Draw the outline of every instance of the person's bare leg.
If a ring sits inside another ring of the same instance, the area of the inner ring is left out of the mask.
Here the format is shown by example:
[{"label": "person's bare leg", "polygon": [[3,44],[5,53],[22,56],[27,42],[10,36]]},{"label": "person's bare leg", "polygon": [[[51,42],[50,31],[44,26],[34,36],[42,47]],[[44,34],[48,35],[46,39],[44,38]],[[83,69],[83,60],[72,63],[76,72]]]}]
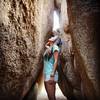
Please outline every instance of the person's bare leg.
[{"label": "person's bare leg", "polygon": [[56,82],[52,81],[46,81],[48,82],[44,82],[46,91],[48,96],[49,100],[56,100],[55,93],[56,86]]}]

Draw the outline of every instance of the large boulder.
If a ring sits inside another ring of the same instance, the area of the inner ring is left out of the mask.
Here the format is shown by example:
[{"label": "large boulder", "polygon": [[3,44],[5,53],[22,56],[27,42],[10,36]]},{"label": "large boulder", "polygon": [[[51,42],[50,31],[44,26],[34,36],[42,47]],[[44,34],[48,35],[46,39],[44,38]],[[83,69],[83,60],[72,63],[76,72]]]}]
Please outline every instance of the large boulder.
[{"label": "large boulder", "polygon": [[99,81],[100,83],[99,74],[99,67],[98,44],[98,38],[99,40],[98,35],[99,37],[98,32],[100,32],[100,30],[98,26],[100,26],[100,9],[99,11],[100,6],[100,2],[95,0],[85,0],[87,1],[81,0],[68,0],[68,7],[69,23],[69,28],[72,38],[72,42],[74,50],[75,59],[76,61],[75,70],[80,77],[81,81],[80,86],[81,84],[81,92],[84,100],[99,100],[100,98],[100,86]]},{"label": "large boulder", "polygon": [[41,61],[41,54],[43,50],[45,37],[49,30],[50,31],[52,27],[52,19],[54,4],[53,0],[1,0],[0,3],[0,100],[19,100],[23,98],[29,90],[31,87],[34,82],[35,84],[35,82],[40,71],[41,65],[40,67]]},{"label": "large boulder", "polygon": [[[99,28],[100,24],[99,20],[100,22],[99,16],[100,18],[100,12],[99,10],[100,6],[100,2],[95,0],[86,0],[88,1],[80,0],[82,1],[76,0],[67,0],[67,8],[66,8],[65,3],[61,3],[66,1],[62,0],[58,0],[60,1],[55,0],[57,10],[58,8],[61,23],[60,24],[62,28],[61,31],[61,33],[65,33],[63,31],[63,29],[68,34],[68,32],[71,36],[72,42],[72,47],[74,52],[74,56],[69,53],[68,52],[68,46],[66,41],[68,37],[67,36],[66,34],[63,34],[63,36],[62,38],[64,41],[62,52],[62,71],[60,67],[59,72],[60,77],[59,78],[59,85],[64,95],[69,99],[73,100],[73,97],[80,100],[80,99],[89,100],[99,100],[100,98],[100,81],[99,76],[100,78],[99,71],[99,58],[100,60],[99,51],[99,34],[100,30]],[[65,22],[68,21],[63,12],[67,12],[68,9],[68,16],[69,22]],[[63,9],[61,8],[62,6],[66,9]]]}]

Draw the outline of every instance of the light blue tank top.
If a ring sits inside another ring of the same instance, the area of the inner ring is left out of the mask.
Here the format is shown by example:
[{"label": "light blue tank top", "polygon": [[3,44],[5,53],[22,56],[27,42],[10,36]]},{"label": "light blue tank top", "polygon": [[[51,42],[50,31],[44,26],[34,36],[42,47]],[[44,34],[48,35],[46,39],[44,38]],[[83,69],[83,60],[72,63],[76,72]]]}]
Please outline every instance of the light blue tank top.
[{"label": "light blue tank top", "polygon": [[[54,63],[54,58],[53,54],[52,54],[51,58],[49,60],[45,60],[44,58],[44,71],[43,69],[44,77],[44,81],[46,81],[50,80],[50,76],[54,68],[53,69],[54,65],[53,67]],[[60,52],[60,49],[55,43],[52,48],[52,52],[54,53],[57,49],[58,52]],[[58,80],[58,72],[56,71],[54,79],[57,83]]]}]

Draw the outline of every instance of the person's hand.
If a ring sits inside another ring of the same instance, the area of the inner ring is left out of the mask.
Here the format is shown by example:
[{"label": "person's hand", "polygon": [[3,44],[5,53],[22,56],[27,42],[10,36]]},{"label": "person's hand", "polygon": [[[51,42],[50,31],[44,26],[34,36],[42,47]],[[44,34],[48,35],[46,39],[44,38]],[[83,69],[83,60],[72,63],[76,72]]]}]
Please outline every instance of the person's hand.
[{"label": "person's hand", "polygon": [[45,45],[45,48],[49,49],[48,48],[50,47],[50,43],[48,41]]},{"label": "person's hand", "polygon": [[50,80],[53,81],[54,81],[54,76],[50,76]]},{"label": "person's hand", "polygon": [[54,72],[52,72],[50,76],[50,80],[54,80]]}]

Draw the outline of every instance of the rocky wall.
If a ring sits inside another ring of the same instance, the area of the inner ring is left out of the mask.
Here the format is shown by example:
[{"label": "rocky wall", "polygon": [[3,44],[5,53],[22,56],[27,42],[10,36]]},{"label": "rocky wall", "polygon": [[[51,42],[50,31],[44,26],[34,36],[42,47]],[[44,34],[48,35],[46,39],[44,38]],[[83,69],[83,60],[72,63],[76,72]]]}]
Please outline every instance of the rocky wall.
[{"label": "rocky wall", "polygon": [[75,98],[73,92],[75,87],[75,90],[77,87],[79,91],[80,87],[79,83],[76,82],[80,80],[76,77],[76,74],[73,67],[73,58],[71,54],[72,46],[72,41],[70,33],[67,32],[68,27],[69,23],[68,16],[67,5],[67,1],[65,0],[55,0],[55,8],[59,17],[60,27],[59,32],[61,33],[58,33],[59,37],[61,38],[63,43],[61,49],[61,54],[60,59],[61,63],[59,67],[58,65],[59,80],[58,83],[60,88],[62,92],[68,99],[69,100],[74,100]]},{"label": "rocky wall", "polygon": [[53,0],[1,0],[0,3],[0,100],[19,100],[23,98],[29,90],[33,83],[35,82],[40,71],[41,66],[40,65],[41,61],[40,57],[43,50],[44,45],[43,47],[45,37],[48,31],[50,31],[52,27],[52,12],[54,7],[53,2],[54,4]]},{"label": "rocky wall", "polygon": [[76,71],[80,77],[81,79],[81,84],[80,82],[81,88],[81,92],[84,100],[99,100],[100,98],[100,86],[99,84],[100,80],[98,76],[99,76],[99,60],[97,54],[98,56],[98,46],[99,40],[98,35],[100,31],[98,26],[100,25],[100,19],[99,21],[100,15],[100,2],[95,0],[89,0],[83,1],[85,0],[67,0],[68,2],[68,13],[70,22],[69,22],[70,27],[69,28],[71,33],[73,44],[76,63]]},{"label": "rocky wall", "polygon": [[[63,49],[62,48],[63,53],[62,58],[63,56],[62,62],[62,66],[63,70],[59,69],[59,73],[60,77],[59,81],[59,85],[64,95],[70,100],[76,99],[91,100],[99,100],[100,98],[100,88],[99,69],[99,46],[99,35],[98,35],[100,31],[99,28],[99,22],[100,12],[99,10],[100,6],[100,2],[95,0],[82,1],[76,0],[67,0],[67,8],[65,11],[64,6],[66,9],[65,2],[64,4],[59,0],[60,1],[55,0],[56,6],[56,7],[60,13],[59,12],[59,16],[63,19],[60,19],[60,25],[63,26],[61,29],[61,33],[63,33],[63,35],[62,39],[64,40]],[[68,34],[71,34],[72,43],[73,51],[74,55],[69,54],[68,51],[67,38],[68,38],[64,31]],[[63,21],[67,18],[66,17],[64,13],[63,15],[63,11],[67,12],[68,9],[68,11],[69,26],[67,21]],[[63,3],[64,1],[62,0],[62,1]],[[65,24],[66,27],[64,27]],[[61,8],[62,6],[62,10]]]}]

